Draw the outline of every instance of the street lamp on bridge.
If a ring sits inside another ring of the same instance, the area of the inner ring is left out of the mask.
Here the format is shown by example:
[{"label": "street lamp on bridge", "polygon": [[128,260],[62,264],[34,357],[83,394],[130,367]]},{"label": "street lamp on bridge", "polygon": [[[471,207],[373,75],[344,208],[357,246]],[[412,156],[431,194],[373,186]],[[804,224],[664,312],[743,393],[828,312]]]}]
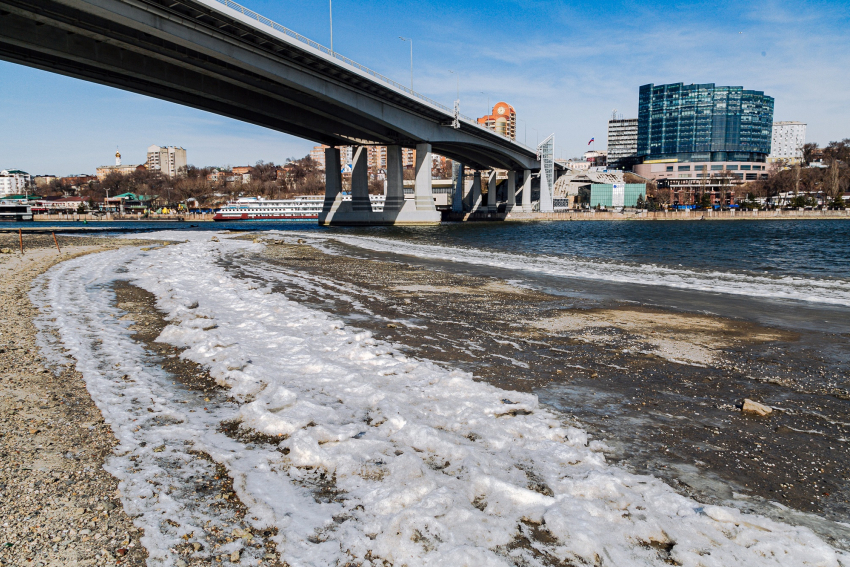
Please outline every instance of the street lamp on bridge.
[{"label": "street lamp on bridge", "polygon": [[412,39],[399,36],[399,39],[403,41],[410,41],[410,73],[411,77],[410,80],[411,85],[410,88],[413,92],[413,41]]}]

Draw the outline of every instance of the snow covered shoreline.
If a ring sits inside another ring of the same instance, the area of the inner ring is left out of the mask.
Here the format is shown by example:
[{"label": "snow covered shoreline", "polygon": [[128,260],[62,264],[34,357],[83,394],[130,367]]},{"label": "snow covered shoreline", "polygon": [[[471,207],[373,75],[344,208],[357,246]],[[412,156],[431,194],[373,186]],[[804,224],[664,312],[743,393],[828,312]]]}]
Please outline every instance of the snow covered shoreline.
[{"label": "snow covered shoreline", "polygon": [[[121,444],[109,467],[122,481],[126,508],[136,513],[146,529],[152,561],[174,565],[173,541],[212,520],[187,491],[161,489],[187,482],[193,471],[189,461],[166,472],[157,459],[186,460],[190,450],[201,450],[226,467],[256,527],[277,527],[281,557],[291,565],[367,564],[448,565],[543,565],[544,558],[590,564],[654,565],[668,558],[685,565],[850,565],[848,558],[820,541],[812,532],[716,506],[703,506],[677,494],[657,479],[632,475],[608,464],[583,431],[564,426],[558,415],[539,406],[535,396],[510,392],[473,381],[470,375],[411,358],[321,312],[304,307],[249,280],[232,278],[215,262],[263,245],[184,232],[171,237],[189,242],[147,251],[129,248],[107,253],[93,261],[70,261],[50,271],[32,297],[49,311],[40,325],[58,330],[62,342],[51,350],[55,363],[64,360],[59,348],[68,349]],[[185,349],[182,356],[207,367],[212,377],[229,388],[231,400],[206,406],[171,387],[162,370],[148,364],[110,302],[109,282],[124,278],[152,293],[172,323],[159,339]],[[230,419],[282,442],[250,448],[215,431],[219,423]],[[324,472],[342,496],[335,502],[317,502],[310,491],[311,479]]]}]

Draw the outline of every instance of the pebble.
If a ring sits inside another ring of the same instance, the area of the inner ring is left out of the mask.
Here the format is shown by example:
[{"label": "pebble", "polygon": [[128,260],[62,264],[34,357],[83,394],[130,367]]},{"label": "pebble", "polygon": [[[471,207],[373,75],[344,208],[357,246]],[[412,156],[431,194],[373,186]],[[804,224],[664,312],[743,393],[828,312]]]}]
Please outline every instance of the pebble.
[{"label": "pebble", "polygon": [[747,413],[752,413],[761,416],[768,416],[774,411],[770,407],[754,401],[749,399],[744,399],[742,408],[742,412]]},{"label": "pebble", "polygon": [[118,565],[141,566],[146,564],[146,552],[138,543],[142,534],[122,508],[117,491],[118,481],[103,469],[104,457],[110,455],[116,441],[88,394],[80,375],[70,366],[59,369],[58,377],[46,368],[36,344],[36,330],[31,319],[39,312],[29,301],[28,293],[35,277],[57,262],[82,253],[114,247],[115,240],[105,247],[101,239],[80,237],[75,245],[62,244],[62,254],[58,254],[51,235],[24,235],[25,255],[17,253],[18,235],[0,235],[0,244],[15,244],[12,253],[0,261],[0,344],[3,354],[0,359],[0,453],[3,457],[0,480],[0,566],[23,565],[86,565],[109,566]]}]

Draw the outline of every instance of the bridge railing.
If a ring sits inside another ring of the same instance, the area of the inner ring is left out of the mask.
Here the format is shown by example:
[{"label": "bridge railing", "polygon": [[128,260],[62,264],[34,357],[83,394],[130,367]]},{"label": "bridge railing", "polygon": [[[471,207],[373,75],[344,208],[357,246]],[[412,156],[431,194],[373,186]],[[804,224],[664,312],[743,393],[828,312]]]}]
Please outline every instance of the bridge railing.
[{"label": "bridge railing", "polygon": [[[284,34],[310,46],[365,73],[402,91],[432,106],[444,111],[454,117],[454,109],[442,104],[356,62],[302,35],[263,16],[258,13],[230,0],[215,0],[218,2],[260,23],[268,26]],[[459,118],[472,125],[488,131],[493,132],[479,123],[474,119],[459,113]],[[529,150],[535,149],[515,140],[510,141]]]}]

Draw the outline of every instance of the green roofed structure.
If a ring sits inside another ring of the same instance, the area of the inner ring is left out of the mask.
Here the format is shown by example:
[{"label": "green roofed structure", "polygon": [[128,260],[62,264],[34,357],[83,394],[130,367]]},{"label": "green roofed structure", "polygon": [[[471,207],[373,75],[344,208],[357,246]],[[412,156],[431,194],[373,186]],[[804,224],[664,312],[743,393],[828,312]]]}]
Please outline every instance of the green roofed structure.
[{"label": "green roofed structure", "polygon": [[636,207],[639,201],[646,201],[646,184],[618,183],[613,184],[591,184],[590,205],[592,209],[598,206],[608,208]]},{"label": "green roofed structure", "polygon": [[3,199],[1,200],[14,201],[26,201],[27,203],[31,203],[43,198],[37,195],[17,194],[0,197]]}]

